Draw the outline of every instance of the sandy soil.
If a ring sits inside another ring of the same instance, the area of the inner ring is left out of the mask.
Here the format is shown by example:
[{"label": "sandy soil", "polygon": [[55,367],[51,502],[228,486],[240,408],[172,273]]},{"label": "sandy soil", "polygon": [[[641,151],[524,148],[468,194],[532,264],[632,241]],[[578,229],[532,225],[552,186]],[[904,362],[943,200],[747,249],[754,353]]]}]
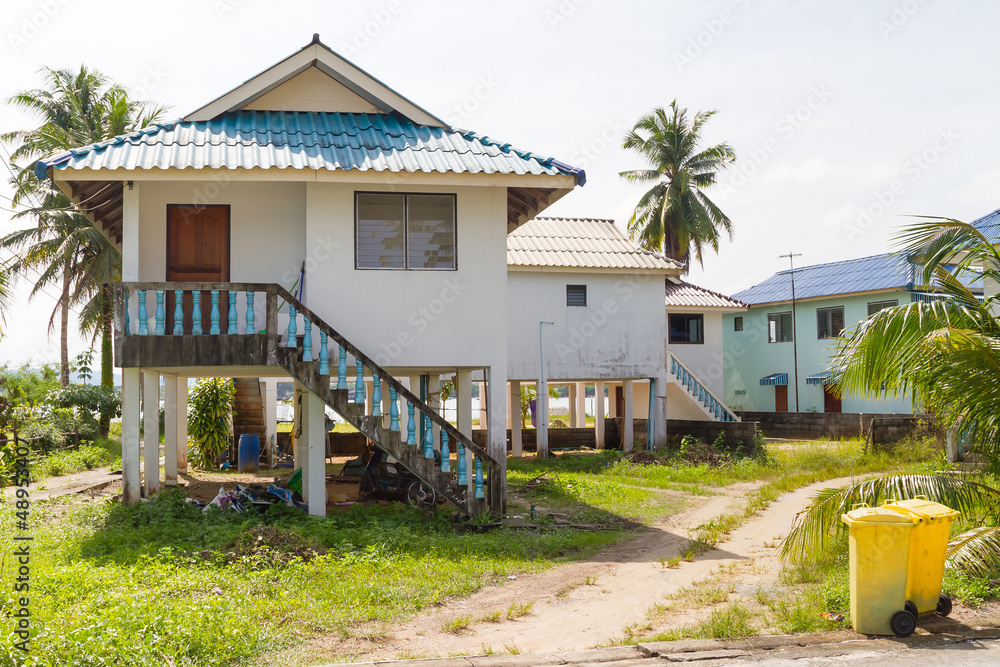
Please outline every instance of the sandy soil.
[{"label": "sandy soil", "polygon": [[[780,570],[777,554],[778,541],[788,530],[795,515],[806,506],[811,495],[823,488],[843,485],[853,480],[844,478],[811,485],[779,498],[765,511],[736,530],[719,547],[677,567],[665,568],[661,560],[679,554],[688,542],[689,532],[699,525],[739,507],[754,484],[735,484],[695,507],[672,516],[629,541],[615,546],[581,562],[558,566],[542,573],[518,575],[501,586],[486,587],[467,599],[451,601],[399,625],[374,634],[373,639],[342,642],[329,637],[317,641],[327,652],[356,654],[358,660],[389,659],[408,656],[436,656],[482,653],[485,648],[506,652],[515,647],[522,652],[583,650],[621,637],[624,627],[645,621],[648,610],[669,595],[704,578],[726,564],[753,561],[753,565],[740,580],[743,587],[773,586]],[[446,631],[443,625],[461,616],[478,619],[499,610],[501,622],[480,621],[457,633]],[[505,615],[512,602],[533,604],[530,614],[508,621]]]}]

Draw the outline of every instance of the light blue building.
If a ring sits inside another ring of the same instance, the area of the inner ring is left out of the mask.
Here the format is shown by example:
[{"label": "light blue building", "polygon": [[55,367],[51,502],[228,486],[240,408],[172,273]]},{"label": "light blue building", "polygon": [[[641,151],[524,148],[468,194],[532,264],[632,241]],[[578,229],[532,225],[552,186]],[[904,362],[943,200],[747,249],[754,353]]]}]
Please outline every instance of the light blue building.
[{"label": "light blue building", "polygon": [[[909,396],[896,396],[874,401],[849,395],[838,398],[833,391],[828,368],[840,335],[879,310],[935,297],[920,287],[917,272],[912,262],[898,255],[883,254],[868,257],[803,267],[779,272],[760,283],[732,296],[748,305],[747,310],[728,312],[723,316],[725,401],[733,410],[874,413],[917,413]],[[983,293],[980,280],[970,285],[974,292]],[[792,295],[793,275],[795,292],[794,305]]]}]

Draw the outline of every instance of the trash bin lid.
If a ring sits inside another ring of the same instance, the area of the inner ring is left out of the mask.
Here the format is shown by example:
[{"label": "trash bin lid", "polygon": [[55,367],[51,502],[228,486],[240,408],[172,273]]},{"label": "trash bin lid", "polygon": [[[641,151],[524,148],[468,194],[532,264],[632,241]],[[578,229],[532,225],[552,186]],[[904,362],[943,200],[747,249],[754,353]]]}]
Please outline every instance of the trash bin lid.
[{"label": "trash bin lid", "polygon": [[841,518],[844,523],[850,525],[856,523],[875,523],[912,526],[918,520],[906,514],[884,507],[861,507],[841,515]]},{"label": "trash bin lid", "polygon": [[897,511],[916,516],[928,521],[955,520],[961,513],[942,504],[921,497],[896,502],[885,506]]}]

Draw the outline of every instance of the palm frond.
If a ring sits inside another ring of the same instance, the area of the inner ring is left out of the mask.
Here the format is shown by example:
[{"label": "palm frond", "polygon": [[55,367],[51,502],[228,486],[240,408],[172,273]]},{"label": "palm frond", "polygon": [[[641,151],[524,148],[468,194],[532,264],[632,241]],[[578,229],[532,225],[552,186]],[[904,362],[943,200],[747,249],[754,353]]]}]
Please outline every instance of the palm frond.
[{"label": "palm frond", "polygon": [[992,576],[1000,572],[1000,526],[982,526],[970,530],[963,533],[950,542],[948,548],[948,567],[964,571],[974,576]]},{"label": "palm frond", "polygon": [[862,481],[841,489],[826,489],[815,495],[810,506],[798,515],[792,528],[782,544],[781,557],[785,559],[804,560],[821,555],[836,536],[844,534],[846,527],[840,520],[840,516],[860,504],[878,506],[888,500],[908,499],[921,495],[970,516],[980,512],[985,501],[1000,501],[1000,490],[980,482],[940,475],[894,475]]}]

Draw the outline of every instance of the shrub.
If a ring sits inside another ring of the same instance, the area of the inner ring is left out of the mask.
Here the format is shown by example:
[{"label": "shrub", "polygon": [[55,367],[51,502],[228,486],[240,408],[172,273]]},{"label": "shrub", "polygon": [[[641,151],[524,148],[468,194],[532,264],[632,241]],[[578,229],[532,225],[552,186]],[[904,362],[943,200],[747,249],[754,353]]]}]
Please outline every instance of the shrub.
[{"label": "shrub", "polygon": [[197,381],[189,392],[188,428],[190,438],[195,443],[194,460],[203,468],[213,468],[221,455],[227,449],[229,442],[229,424],[234,411],[235,386],[230,378],[205,378]]}]

